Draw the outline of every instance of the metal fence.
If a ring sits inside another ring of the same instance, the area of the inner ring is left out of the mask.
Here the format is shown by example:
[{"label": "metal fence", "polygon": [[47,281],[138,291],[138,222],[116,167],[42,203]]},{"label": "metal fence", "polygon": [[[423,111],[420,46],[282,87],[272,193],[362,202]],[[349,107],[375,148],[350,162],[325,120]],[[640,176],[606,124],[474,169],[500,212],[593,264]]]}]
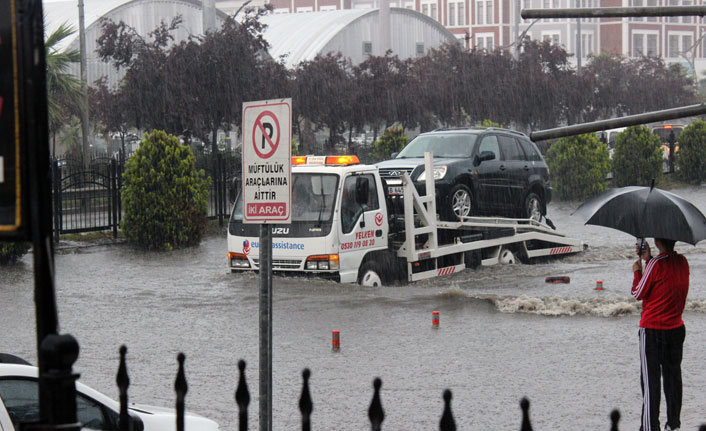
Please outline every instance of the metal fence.
[{"label": "metal fence", "polygon": [[[81,157],[64,156],[53,160],[51,180],[54,240],[58,241],[61,234],[88,232],[95,231],[111,231],[116,238],[123,214],[121,199],[121,193],[123,186],[123,175],[126,158],[119,154],[114,158],[104,154],[92,156],[86,167]],[[230,197],[234,195],[234,179],[240,177],[240,153],[201,154],[196,157],[196,168],[204,170],[206,176],[212,179],[208,191],[208,219],[218,219],[221,225],[229,216],[231,201]]]},{"label": "metal fence", "polygon": [[[127,347],[121,345],[120,352],[120,361],[116,380],[119,390],[120,408],[119,431],[125,431],[131,430],[131,420],[127,412],[129,379],[127,371],[126,360]],[[238,411],[238,431],[248,431],[248,410],[251,399],[245,374],[246,363],[241,359],[238,364],[239,374],[239,379],[235,392],[235,399]],[[178,365],[177,375],[175,381],[177,424],[177,431],[184,431],[184,422],[185,402],[188,386],[184,370],[185,354],[179,353],[177,357]],[[371,430],[381,431],[385,417],[385,411],[382,404],[382,381],[379,377],[373,380],[373,393],[368,412]],[[301,431],[310,431],[312,427],[312,421],[313,401],[310,394],[309,385],[310,369],[304,369],[302,373],[303,380],[301,394],[299,400],[299,408],[301,415]],[[446,389],[443,394],[444,406],[439,422],[439,431],[455,431],[457,427],[451,405],[452,395],[451,389]],[[520,401],[522,415],[519,422],[521,431],[528,431],[533,429],[529,414],[530,402],[526,397]],[[617,409],[610,412],[610,431],[617,431],[620,414]],[[706,431],[706,424],[700,426],[699,431]],[[324,424],[318,428],[326,429],[328,425]]]}]

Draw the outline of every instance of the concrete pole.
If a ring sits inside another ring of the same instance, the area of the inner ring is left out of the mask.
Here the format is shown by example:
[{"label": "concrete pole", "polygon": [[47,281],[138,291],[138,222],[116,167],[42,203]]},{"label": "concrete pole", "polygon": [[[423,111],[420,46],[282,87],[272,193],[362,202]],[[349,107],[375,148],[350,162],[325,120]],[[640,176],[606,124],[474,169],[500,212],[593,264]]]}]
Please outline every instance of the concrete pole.
[{"label": "concrete pole", "polygon": [[203,0],[203,9],[202,13],[203,23],[203,33],[205,34],[210,31],[216,31],[216,17],[215,0]]},{"label": "concrete pole", "polygon": [[383,56],[387,50],[391,49],[391,36],[390,13],[390,9],[389,0],[380,0],[379,24],[380,38],[380,46],[378,55]]},{"label": "concrete pole", "polygon": [[515,51],[514,49],[515,56],[515,60],[519,60],[519,57],[521,41],[519,39],[520,36],[519,25],[521,18],[520,14],[521,8],[521,0],[516,0],[515,5],[515,18],[514,22],[515,24],[514,28],[515,36]]},{"label": "concrete pole", "polygon": [[[576,22],[577,27],[576,40],[577,69],[577,75],[580,77],[582,74],[582,51],[581,18],[577,18]],[[576,0],[576,8],[580,8],[580,0]]]},{"label": "concrete pole", "polygon": [[79,18],[80,59],[80,69],[81,89],[84,103],[81,109],[82,150],[84,169],[89,166],[90,159],[88,138],[89,132],[89,112],[87,86],[87,54],[85,30],[84,5],[83,0],[78,0]]}]

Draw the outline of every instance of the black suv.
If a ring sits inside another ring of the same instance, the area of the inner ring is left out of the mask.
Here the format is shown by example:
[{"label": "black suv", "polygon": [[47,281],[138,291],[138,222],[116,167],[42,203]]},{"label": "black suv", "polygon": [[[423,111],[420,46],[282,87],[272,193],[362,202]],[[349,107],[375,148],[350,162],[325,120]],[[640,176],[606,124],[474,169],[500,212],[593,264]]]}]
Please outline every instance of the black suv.
[{"label": "black suv", "polygon": [[390,194],[401,194],[401,176],[404,171],[409,174],[420,194],[425,191],[424,152],[432,152],[434,156],[434,175],[437,199],[437,210],[443,220],[457,220],[461,217],[480,215],[530,218],[540,221],[546,214],[546,204],[551,201],[552,191],[549,179],[549,170],[537,147],[525,134],[501,128],[480,129],[446,129],[420,134],[410,142],[391,160],[377,163],[381,175],[386,182]]}]

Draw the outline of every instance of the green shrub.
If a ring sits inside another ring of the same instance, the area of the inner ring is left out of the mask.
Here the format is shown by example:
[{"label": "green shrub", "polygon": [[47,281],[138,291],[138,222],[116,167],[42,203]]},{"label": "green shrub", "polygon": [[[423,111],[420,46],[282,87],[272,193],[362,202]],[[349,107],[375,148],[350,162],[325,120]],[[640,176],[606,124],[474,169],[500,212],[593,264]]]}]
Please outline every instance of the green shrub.
[{"label": "green shrub", "polygon": [[375,141],[373,150],[370,155],[375,162],[389,159],[391,154],[394,152],[399,152],[409,141],[407,137],[404,133],[403,127],[399,126],[392,126],[385,130],[385,132]]},{"label": "green shrub", "polygon": [[30,248],[30,244],[26,242],[11,242],[0,242],[0,264],[7,264],[16,262],[20,257],[27,253]]},{"label": "green shrub", "polygon": [[680,178],[687,182],[696,183],[700,183],[706,179],[706,122],[699,120],[687,126],[679,136],[679,149],[676,154],[676,166],[678,170]]},{"label": "green shrub", "polygon": [[121,226],[127,241],[149,250],[166,250],[198,244],[205,229],[207,221],[207,189],[210,184],[210,178],[205,177],[204,171],[195,169],[195,159],[189,147],[180,145],[177,137],[157,130],[145,137],[136,153],[127,161],[124,177],[125,186],[122,192],[122,201],[125,214]]},{"label": "green shrub", "polygon": [[585,134],[576,136],[561,138],[550,146],[547,152],[547,161],[552,177],[552,183],[560,199],[577,200],[582,200],[592,196],[606,189],[605,178],[610,169],[610,163],[608,150],[605,144],[601,143],[594,134]]},{"label": "green shrub", "polygon": [[633,185],[640,186],[650,186],[652,179],[658,180],[662,176],[663,162],[663,151],[659,137],[655,135],[646,126],[631,126],[616,136],[613,158],[613,175],[616,185],[620,187]]}]

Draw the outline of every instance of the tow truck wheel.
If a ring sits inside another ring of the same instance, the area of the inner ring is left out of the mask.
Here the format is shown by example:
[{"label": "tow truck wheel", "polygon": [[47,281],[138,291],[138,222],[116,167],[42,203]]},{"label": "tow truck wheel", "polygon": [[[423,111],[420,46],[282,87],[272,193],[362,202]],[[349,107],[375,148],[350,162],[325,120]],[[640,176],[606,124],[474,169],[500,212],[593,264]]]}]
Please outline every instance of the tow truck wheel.
[{"label": "tow truck wheel", "polygon": [[364,286],[373,287],[379,287],[383,285],[382,278],[381,276],[382,272],[378,263],[374,261],[368,261],[363,265],[359,271],[358,281],[360,285]]},{"label": "tow truck wheel", "polygon": [[500,252],[498,256],[498,262],[501,264],[515,264],[517,260],[515,255],[511,249],[504,247],[500,250]]}]

